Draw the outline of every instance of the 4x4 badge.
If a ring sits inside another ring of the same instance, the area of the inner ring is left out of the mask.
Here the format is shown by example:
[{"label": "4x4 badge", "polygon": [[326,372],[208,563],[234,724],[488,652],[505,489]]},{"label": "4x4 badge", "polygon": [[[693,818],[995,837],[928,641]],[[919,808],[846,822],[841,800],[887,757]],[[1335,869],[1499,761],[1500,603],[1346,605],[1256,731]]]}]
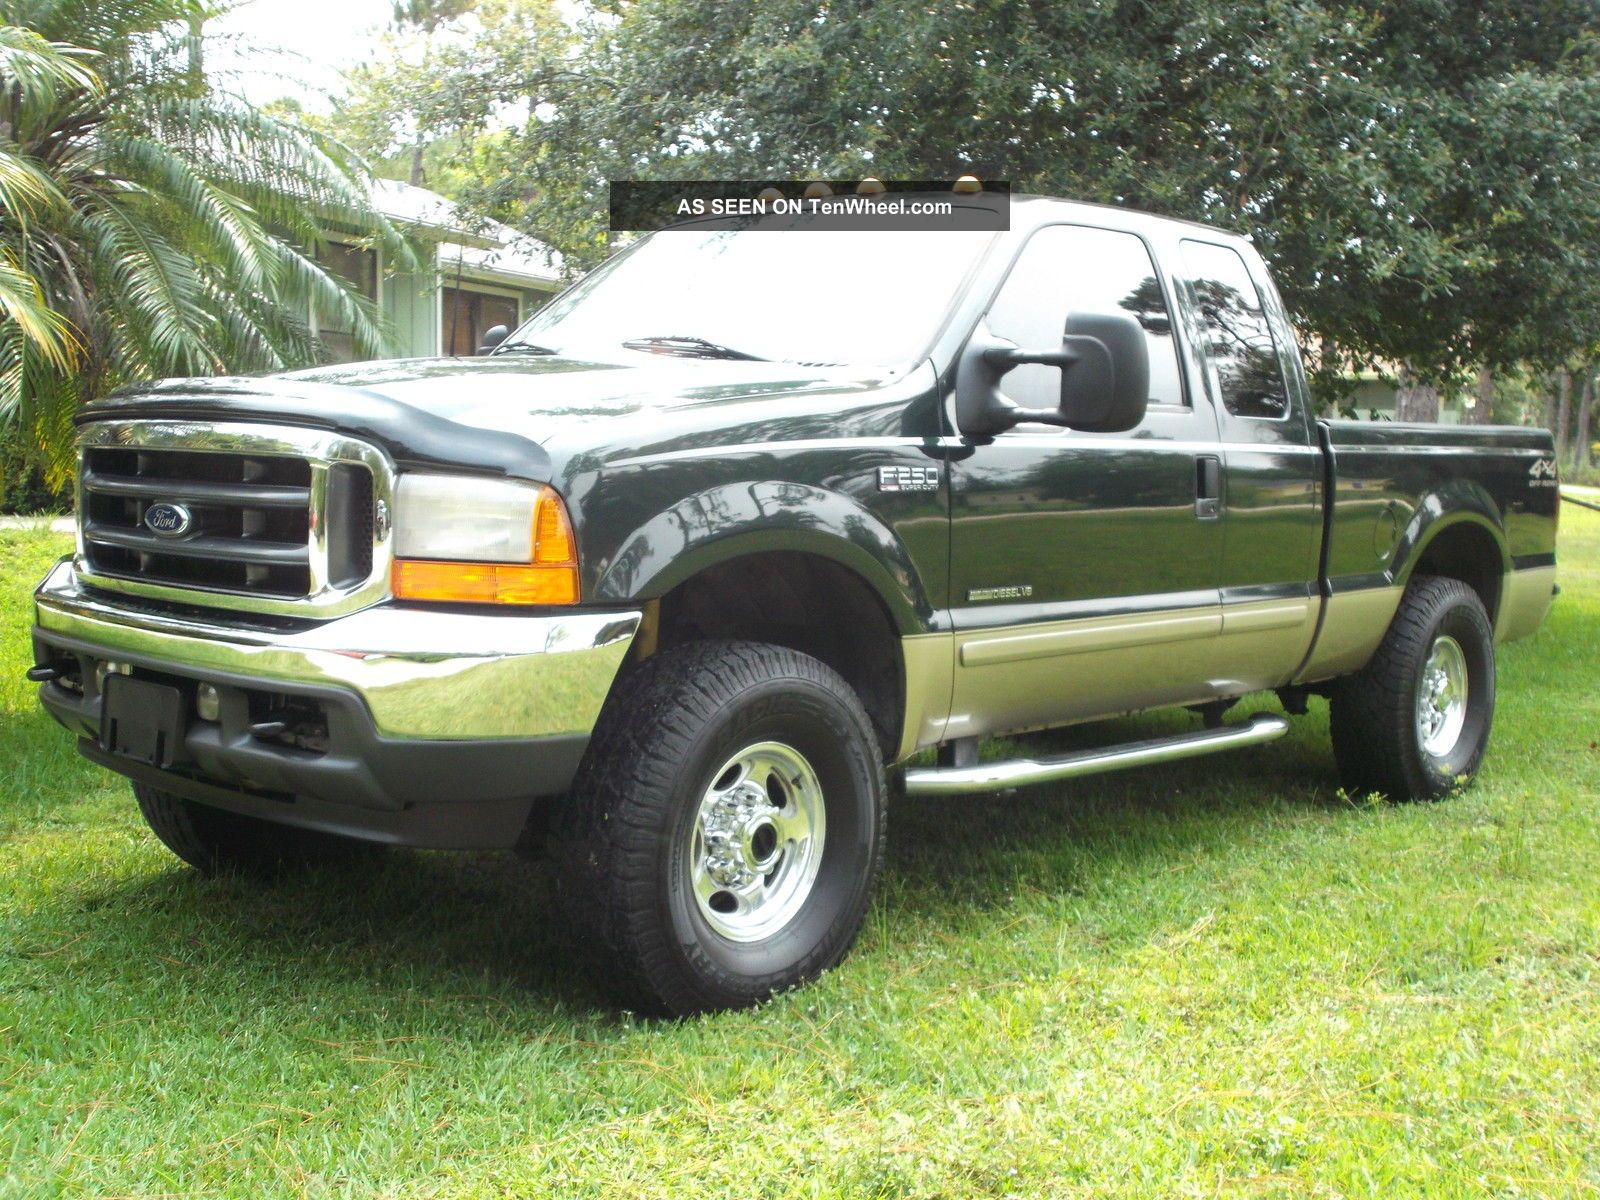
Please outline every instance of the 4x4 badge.
[{"label": "4x4 badge", "polygon": [[940,470],[938,466],[883,466],[878,468],[878,487],[880,492],[926,492],[937,491],[940,485]]}]

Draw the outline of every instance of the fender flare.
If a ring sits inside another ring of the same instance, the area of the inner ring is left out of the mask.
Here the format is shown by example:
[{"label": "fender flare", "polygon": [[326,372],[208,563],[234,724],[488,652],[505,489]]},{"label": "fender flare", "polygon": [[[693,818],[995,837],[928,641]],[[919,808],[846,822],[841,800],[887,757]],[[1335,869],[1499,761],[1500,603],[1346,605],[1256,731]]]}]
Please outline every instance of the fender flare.
[{"label": "fender flare", "polygon": [[1400,533],[1395,545],[1390,572],[1395,583],[1405,586],[1428,548],[1439,536],[1462,525],[1474,526],[1487,534],[1499,555],[1499,574],[1503,577],[1513,568],[1501,510],[1481,484],[1456,478],[1425,494]]},{"label": "fender flare", "polygon": [[875,514],[845,494],[791,481],[760,480],[721,485],[686,497],[621,538],[617,552],[602,571],[591,598],[604,603],[656,599],[705,569],[748,555],[781,551],[813,554],[832,561],[860,576],[881,600],[900,636],[930,631],[935,614],[919,574],[899,536]]}]

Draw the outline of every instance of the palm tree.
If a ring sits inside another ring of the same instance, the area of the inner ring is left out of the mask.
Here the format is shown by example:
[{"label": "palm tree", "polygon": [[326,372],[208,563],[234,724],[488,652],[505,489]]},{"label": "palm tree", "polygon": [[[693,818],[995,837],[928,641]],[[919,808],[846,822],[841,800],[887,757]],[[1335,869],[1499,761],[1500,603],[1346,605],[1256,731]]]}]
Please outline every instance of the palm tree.
[{"label": "palm tree", "polygon": [[312,256],[331,226],[373,231],[403,263],[409,254],[403,239],[372,210],[366,169],[339,144],[286,117],[266,114],[212,85],[198,69],[192,33],[213,10],[205,0],[0,0],[0,423],[16,423],[43,449],[58,480],[70,470],[70,417],[79,404],[128,381],[165,376],[281,368],[315,361],[318,349],[310,314],[317,311],[351,332],[362,353],[383,354],[390,339],[375,306]]}]

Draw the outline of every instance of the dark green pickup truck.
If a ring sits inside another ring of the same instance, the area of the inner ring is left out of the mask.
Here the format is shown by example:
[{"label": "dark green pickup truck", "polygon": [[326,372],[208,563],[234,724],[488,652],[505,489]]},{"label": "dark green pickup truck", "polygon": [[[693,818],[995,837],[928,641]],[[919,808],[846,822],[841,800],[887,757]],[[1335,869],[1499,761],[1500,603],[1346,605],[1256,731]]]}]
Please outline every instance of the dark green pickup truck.
[{"label": "dark green pickup truck", "polygon": [[[576,937],[628,1003],[676,1013],[750,1003],[839,962],[858,931],[882,858],[888,797],[992,791],[1266,742],[1288,729],[1283,715],[1223,719],[1237,697],[1275,689],[1287,714],[1328,696],[1337,766],[1346,788],[1398,797],[1439,797],[1478,769],[1493,720],[1496,642],[1532,633],[1552,601],[1558,501],[1551,436],[1542,430],[1343,423],[1313,419],[1292,329],[1259,257],[1243,239],[1200,226],[1044,198],[1017,198],[1005,233],[678,228],[641,240],[477,358],[373,363],[264,378],[168,381],[93,404],[82,416],[78,548],[38,588],[33,679],[87,757],[129,777],[152,829],[202,870],[327,858],[373,843],[449,848],[548,848]],[[1050,759],[979,760],[979,738],[1167,706],[1195,709],[1194,730]]]}]

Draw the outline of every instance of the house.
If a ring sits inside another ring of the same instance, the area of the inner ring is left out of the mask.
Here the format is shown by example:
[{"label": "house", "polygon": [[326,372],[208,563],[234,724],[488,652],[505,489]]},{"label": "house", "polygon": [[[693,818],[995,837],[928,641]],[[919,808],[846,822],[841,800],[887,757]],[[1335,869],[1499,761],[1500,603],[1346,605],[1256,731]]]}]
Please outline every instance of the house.
[{"label": "house", "polygon": [[[377,180],[373,190],[373,207],[406,236],[415,249],[415,265],[388,261],[390,257],[359,229],[332,233],[318,260],[377,303],[392,325],[399,358],[475,354],[487,329],[499,324],[514,328],[564,287],[560,254],[547,246],[500,223],[467,221],[452,203],[436,192],[396,181]],[[312,317],[327,363],[348,362],[358,357],[350,332],[319,312]]]},{"label": "house", "polygon": [[[1399,407],[1399,385],[1394,374],[1375,370],[1362,370],[1353,375],[1353,387],[1344,401],[1358,419],[1396,420]],[[1440,397],[1437,423],[1446,424],[1470,423],[1470,411],[1476,403],[1476,397],[1460,389]]]}]

